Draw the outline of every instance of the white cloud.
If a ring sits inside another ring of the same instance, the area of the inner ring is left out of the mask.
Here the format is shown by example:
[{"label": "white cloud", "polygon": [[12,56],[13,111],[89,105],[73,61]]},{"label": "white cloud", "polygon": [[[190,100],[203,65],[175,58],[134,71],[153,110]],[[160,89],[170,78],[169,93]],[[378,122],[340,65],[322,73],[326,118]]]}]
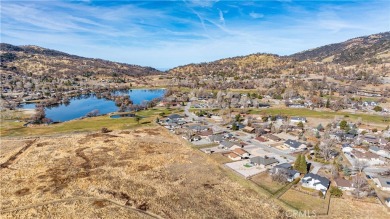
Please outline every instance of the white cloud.
[{"label": "white cloud", "polygon": [[252,19],[257,19],[265,17],[264,16],[264,14],[252,12],[248,14],[250,15],[250,17],[254,18]]},{"label": "white cloud", "polygon": [[220,21],[224,26],[225,22],[225,21],[223,13],[220,9],[218,9],[219,13],[219,19]]}]

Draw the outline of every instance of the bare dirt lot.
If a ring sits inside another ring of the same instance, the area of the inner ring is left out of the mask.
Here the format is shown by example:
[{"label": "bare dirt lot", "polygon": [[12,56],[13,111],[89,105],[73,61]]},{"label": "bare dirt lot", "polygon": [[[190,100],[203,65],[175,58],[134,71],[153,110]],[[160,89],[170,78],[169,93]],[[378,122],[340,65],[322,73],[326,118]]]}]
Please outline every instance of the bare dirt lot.
[{"label": "bare dirt lot", "polygon": [[46,137],[22,140],[2,140],[1,145],[0,189],[1,203],[0,213],[2,218],[145,218],[282,218],[286,215],[283,210],[271,201],[227,177],[216,161],[204,154],[187,146],[179,137],[173,136],[162,128],[149,128],[105,133],[64,135],[50,138]]}]

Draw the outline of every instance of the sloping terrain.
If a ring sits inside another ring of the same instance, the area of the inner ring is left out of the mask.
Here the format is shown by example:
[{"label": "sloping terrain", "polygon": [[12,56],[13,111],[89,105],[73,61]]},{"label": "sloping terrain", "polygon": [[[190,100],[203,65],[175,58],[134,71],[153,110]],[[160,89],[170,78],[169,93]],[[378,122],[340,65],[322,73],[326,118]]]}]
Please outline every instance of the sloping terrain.
[{"label": "sloping terrain", "polygon": [[335,63],[346,64],[348,65],[368,62],[369,63],[375,63],[390,62],[390,32],[386,32],[384,33],[374,34],[369,36],[359,37],[352,39],[339,43],[327,45],[317,48],[311,50],[305,51],[291,55],[290,57],[300,60],[329,61]]},{"label": "sloping terrain", "polygon": [[35,75],[43,75],[47,74],[60,76],[61,78],[70,77],[77,75],[84,75],[91,76],[95,75],[118,76],[122,75],[135,76],[143,76],[161,74],[162,72],[153,68],[114,62],[98,59],[86,58],[68,54],[63,52],[43,48],[35,46],[18,46],[2,43],[0,45],[1,70],[14,73],[18,73],[30,76]]},{"label": "sloping terrain", "polygon": [[271,201],[227,177],[217,164],[206,155],[187,146],[179,137],[173,136],[163,128],[142,128],[133,130],[109,133],[82,134],[47,138],[29,139],[17,144],[31,145],[20,154],[18,149],[10,153],[6,152],[15,144],[14,140],[3,140],[0,151],[4,161],[17,152],[17,157],[1,167],[0,171],[1,177],[0,186],[2,218],[49,218],[138,218],[142,217],[185,218],[282,218],[286,215],[283,210]]},{"label": "sloping terrain", "polygon": [[[241,77],[242,79],[259,78],[267,78],[278,77],[282,74],[288,73],[297,74],[303,73],[316,74],[320,72],[327,74],[350,74],[350,71],[354,72],[358,72],[362,71],[377,74],[381,74],[388,70],[382,70],[384,65],[390,67],[390,31],[385,33],[375,34],[368,36],[356,38],[340,43],[323,46],[318,48],[294,54],[290,56],[281,56],[270,54],[254,54],[218,60],[211,62],[179,66],[168,71],[172,74],[179,77],[197,76],[232,77]],[[335,69],[339,70],[336,73]]]}]

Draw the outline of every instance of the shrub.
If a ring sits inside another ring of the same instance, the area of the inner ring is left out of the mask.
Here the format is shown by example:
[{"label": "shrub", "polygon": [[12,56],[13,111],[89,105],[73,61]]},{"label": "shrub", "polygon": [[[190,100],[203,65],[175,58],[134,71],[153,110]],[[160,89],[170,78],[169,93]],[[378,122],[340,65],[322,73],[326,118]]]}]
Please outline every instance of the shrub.
[{"label": "shrub", "polygon": [[332,186],[330,190],[330,194],[336,197],[341,197],[343,194],[342,190],[337,187],[333,186]]},{"label": "shrub", "polygon": [[108,129],[109,128],[103,127],[101,130],[102,133],[108,133],[112,131]]},{"label": "shrub", "polygon": [[311,155],[309,155],[307,156],[308,160],[311,160],[312,159]]}]

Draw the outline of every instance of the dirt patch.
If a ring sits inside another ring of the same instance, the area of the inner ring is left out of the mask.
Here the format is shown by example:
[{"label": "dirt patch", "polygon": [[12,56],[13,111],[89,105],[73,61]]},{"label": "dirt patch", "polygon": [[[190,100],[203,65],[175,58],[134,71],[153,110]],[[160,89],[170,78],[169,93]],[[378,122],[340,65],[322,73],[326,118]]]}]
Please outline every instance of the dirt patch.
[{"label": "dirt patch", "polygon": [[0,165],[0,170],[6,168],[7,168],[11,165],[13,164],[13,163],[18,157],[19,156],[35,143],[37,139],[32,140],[28,141],[27,141],[25,146],[15,154],[12,156],[5,162],[1,164]]},{"label": "dirt patch", "polygon": [[22,188],[24,189],[17,190],[15,193],[16,196],[24,196],[30,193],[30,189],[28,188]]},{"label": "dirt patch", "polygon": [[93,206],[95,206],[97,208],[102,208],[106,207],[109,203],[106,203],[108,202],[101,200],[97,200],[99,201],[95,201],[93,202]]}]

